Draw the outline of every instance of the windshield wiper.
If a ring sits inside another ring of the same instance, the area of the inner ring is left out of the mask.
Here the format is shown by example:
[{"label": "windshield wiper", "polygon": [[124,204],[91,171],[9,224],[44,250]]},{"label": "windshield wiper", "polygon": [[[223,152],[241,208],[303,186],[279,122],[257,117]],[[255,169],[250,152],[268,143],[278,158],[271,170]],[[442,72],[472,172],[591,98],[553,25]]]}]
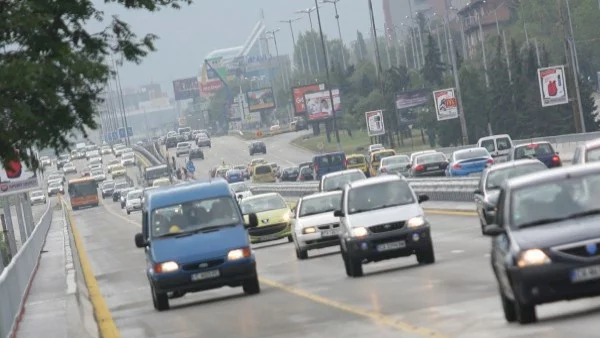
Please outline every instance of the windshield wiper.
[{"label": "windshield wiper", "polygon": [[593,209],[585,211],[576,213],[574,213],[569,215],[564,219],[571,219],[588,216],[592,215],[596,215],[600,214],[600,209]]},{"label": "windshield wiper", "polygon": [[537,221],[529,222],[525,223],[518,226],[520,229],[525,228],[541,225],[545,225],[548,224],[562,221],[568,218],[569,217],[557,217],[555,218],[548,218],[536,220]]},{"label": "windshield wiper", "polygon": [[332,212],[333,210],[332,208],[331,210],[327,210],[314,212],[306,213],[303,214],[299,217],[304,217],[313,215],[326,213],[328,212]]}]

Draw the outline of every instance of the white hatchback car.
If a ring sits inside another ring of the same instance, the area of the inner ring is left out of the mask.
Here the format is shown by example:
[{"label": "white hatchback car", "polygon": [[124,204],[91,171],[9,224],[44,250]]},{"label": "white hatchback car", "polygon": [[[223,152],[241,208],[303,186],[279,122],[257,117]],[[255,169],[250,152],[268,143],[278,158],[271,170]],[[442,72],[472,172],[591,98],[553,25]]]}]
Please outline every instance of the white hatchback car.
[{"label": "white hatchback car", "polygon": [[142,196],[143,190],[139,189],[137,190],[133,190],[128,192],[126,197],[125,206],[127,213],[128,214],[129,214],[133,211],[138,211],[142,209]]},{"label": "white hatchback car", "polygon": [[302,197],[299,201],[294,211],[293,228],[293,238],[296,249],[296,257],[301,260],[308,258],[308,250],[324,248],[339,245],[339,233],[340,227],[339,218],[334,216],[334,211],[340,208],[342,192],[339,190],[337,191],[318,193]]},{"label": "white hatchback car", "polygon": [[363,273],[362,265],[366,263],[407,256],[415,254],[420,264],[430,264],[435,262],[434,250],[429,223],[420,204],[429,199],[425,194],[417,196],[406,180],[398,175],[384,175],[377,177],[350,183],[344,188],[341,206],[341,210],[335,210],[334,215],[340,218],[340,227],[341,251],[347,275],[351,277],[360,277]]}]

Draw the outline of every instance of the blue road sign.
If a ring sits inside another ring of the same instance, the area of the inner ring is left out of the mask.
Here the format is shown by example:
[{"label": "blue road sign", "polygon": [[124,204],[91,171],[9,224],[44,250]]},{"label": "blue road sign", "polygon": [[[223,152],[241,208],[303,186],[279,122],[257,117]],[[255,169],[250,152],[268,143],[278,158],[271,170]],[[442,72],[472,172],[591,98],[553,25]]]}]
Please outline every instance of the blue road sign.
[{"label": "blue road sign", "polygon": [[125,130],[125,128],[119,128],[118,132],[119,136],[119,138],[123,139],[124,138],[126,137]]},{"label": "blue road sign", "polygon": [[188,172],[193,174],[195,172],[196,168],[193,162],[191,161],[193,160],[188,160],[187,165],[186,163],[186,168]]},{"label": "blue road sign", "polygon": [[111,141],[115,141],[118,140],[118,132],[116,131],[114,131],[110,134],[112,134],[111,137]]},{"label": "blue road sign", "polygon": [[133,135],[133,131],[131,126],[128,126],[127,129],[127,135],[128,137],[132,137]]}]

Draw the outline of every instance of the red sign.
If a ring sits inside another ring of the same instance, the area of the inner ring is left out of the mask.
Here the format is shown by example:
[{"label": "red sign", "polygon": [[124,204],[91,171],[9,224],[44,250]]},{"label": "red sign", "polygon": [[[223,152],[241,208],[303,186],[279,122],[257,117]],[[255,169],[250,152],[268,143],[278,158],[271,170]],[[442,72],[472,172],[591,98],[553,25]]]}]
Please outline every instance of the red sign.
[{"label": "red sign", "polygon": [[324,84],[313,84],[305,86],[297,87],[292,88],[292,92],[294,104],[295,114],[298,115],[306,113],[306,107],[304,95],[305,93],[316,92],[324,90],[325,86]]},{"label": "red sign", "polygon": [[217,79],[218,80],[209,80],[205,82],[200,83],[200,92],[201,96],[210,96],[214,94],[219,90],[221,89],[223,85],[221,81]]}]

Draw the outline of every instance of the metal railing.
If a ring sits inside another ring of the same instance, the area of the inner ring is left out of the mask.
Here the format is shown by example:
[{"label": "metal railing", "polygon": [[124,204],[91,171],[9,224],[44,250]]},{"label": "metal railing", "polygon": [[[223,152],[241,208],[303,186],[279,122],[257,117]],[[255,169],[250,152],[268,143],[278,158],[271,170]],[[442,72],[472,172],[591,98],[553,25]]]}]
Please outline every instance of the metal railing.
[{"label": "metal railing", "polygon": [[45,212],[23,245],[0,275],[0,337],[10,337],[16,327],[16,323],[19,318],[25,297],[39,261],[40,254],[43,248],[46,236],[50,227],[52,220],[52,212],[51,203],[48,203]]}]

